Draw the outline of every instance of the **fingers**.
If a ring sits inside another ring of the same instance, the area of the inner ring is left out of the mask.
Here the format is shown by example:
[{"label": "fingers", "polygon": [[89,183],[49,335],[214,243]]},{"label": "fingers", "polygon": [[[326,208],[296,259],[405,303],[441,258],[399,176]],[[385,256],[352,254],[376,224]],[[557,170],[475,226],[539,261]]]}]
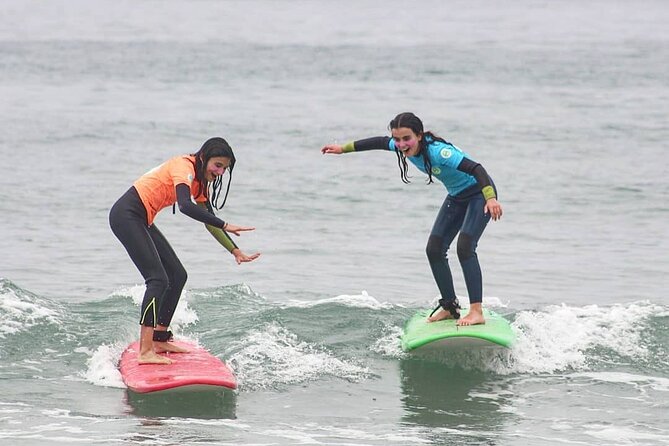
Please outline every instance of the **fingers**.
[{"label": "fingers", "polygon": [[253,261],[254,260],[260,256],[260,253],[254,253],[256,254],[248,255],[242,254],[236,257],[236,261],[238,265],[239,264]]},{"label": "fingers", "polygon": [[227,233],[231,233],[237,236],[240,236],[240,232],[247,231],[251,231],[255,230],[255,227],[242,227],[231,225],[227,225],[229,226],[225,229]]},{"label": "fingers", "polygon": [[337,145],[326,145],[321,149],[321,153],[324,154],[329,154],[327,153],[334,154],[338,154],[342,153],[341,147]]},{"label": "fingers", "polygon": [[494,221],[496,221],[500,219],[502,215],[502,210],[500,206],[496,206],[492,211],[492,216]]},{"label": "fingers", "polygon": [[499,204],[491,205],[486,204],[484,208],[484,213],[489,213],[494,222],[498,220],[501,219],[503,213],[502,208]]}]

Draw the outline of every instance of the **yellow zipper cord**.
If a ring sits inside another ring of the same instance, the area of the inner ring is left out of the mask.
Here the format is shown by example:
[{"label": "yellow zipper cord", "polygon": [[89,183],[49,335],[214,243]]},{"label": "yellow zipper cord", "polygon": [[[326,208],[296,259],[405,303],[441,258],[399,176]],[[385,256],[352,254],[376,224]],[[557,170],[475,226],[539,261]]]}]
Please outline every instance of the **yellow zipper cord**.
[{"label": "yellow zipper cord", "polygon": [[140,325],[143,325],[145,320],[146,314],[150,307],[151,309],[152,307],[153,314],[154,328],[155,326],[155,322],[157,318],[156,311],[156,299],[157,298],[153,297],[150,302],[147,306],[144,312],[140,321]]}]

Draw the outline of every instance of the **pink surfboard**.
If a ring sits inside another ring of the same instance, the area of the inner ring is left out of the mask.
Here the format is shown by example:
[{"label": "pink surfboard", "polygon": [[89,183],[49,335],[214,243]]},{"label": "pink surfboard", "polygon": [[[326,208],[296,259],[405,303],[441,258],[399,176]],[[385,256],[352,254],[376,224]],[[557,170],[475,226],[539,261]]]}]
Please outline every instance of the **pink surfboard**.
[{"label": "pink surfboard", "polygon": [[129,345],[122,355],[119,364],[122,379],[129,389],[137,393],[146,393],[173,389],[184,390],[201,389],[209,386],[236,389],[237,385],[236,378],[228,366],[219,359],[203,348],[189,342],[181,341],[173,341],[174,344],[189,349],[188,353],[162,353],[172,360],[172,364],[138,364],[137,357],[140,343],[136,342]]}]

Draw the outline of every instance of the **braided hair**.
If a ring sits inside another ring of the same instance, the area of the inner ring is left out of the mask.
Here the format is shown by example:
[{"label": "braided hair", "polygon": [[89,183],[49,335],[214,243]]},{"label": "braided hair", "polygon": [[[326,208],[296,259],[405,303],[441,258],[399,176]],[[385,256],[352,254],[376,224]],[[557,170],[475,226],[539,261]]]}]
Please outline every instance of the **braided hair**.
[{"label": "braided hair", "polygon": [[[206,141],[202,146],[199,151],[190,155],[195,156],[195,176],[199,183],[198,196],[202,195],[207,197],[207,208],[211,209],[212,206],[217,209],[223,208],[227,199],[230,188],[233,171],[236,160],[232,149],[225,139],[218,137],[213,137]],[[224,157],[230,159],[228,182],[223,202],[219,207],[218,203],[222,187],[222,176],[217,176],[211,184],[205,179],[206,168],[207,164],[212,157]],[[211,195],[208,193],[211,187]]]},{"label": "braided hair", "polygon": [[[423,136],[419,142],[419,155],[422,156],[425,170],[428,176],[428,180],[427,184],[433,183],[432,172],[432,166],[431,161],[427,152],[427,146],[433,141],[438,141],[450,144],[442,138],[437,136],[430,131],[425,132],[422,121],[414,114],[410,112],[405,112],[397,115],[389,124],[389,129],[408,128],[415,134],[419,136]],[[395,152],[397,156],[402,181],[406,184],[411,183],[408,179],[408,167],[405,155],[399,149],[395,148]]]}]

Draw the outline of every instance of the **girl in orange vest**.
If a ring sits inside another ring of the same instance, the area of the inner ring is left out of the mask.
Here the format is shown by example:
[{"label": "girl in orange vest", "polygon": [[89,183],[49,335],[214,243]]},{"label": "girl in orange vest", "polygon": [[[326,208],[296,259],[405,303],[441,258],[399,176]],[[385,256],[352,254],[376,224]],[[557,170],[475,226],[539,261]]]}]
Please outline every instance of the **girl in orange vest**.
[{"label": "girl in orange vest", "polygon": [[[228,232],[236,235],[256,228],[235,225],[225,222],[214,215],[213,208],[219,209],[224,206],[229,191],[235,160],[232,149],[223,138],[215,137],[206,141],[200,150],[194,154],[174,157],[140,177],[133,185],[111,208],[109,218],[112,231],[121,242],[145,280],[146,288],[141,307],[140,320],[140,351],[138,355],[139,363],[170,364],[169,359],[156,353],[165,352],[181,352],[185,350],[169,342],[173,334],[168,329],[187,277],[186,271],[168,242],[153,222],[156,215],[163,208],[177,204],[182,213],[205,224],[210,233],[233,255],[238,264],[255,260],[260,254],[245,255],[229,237]],[[223,203],[218,206],[222,184],[222,175],[229,169],[228,183]]]}]

